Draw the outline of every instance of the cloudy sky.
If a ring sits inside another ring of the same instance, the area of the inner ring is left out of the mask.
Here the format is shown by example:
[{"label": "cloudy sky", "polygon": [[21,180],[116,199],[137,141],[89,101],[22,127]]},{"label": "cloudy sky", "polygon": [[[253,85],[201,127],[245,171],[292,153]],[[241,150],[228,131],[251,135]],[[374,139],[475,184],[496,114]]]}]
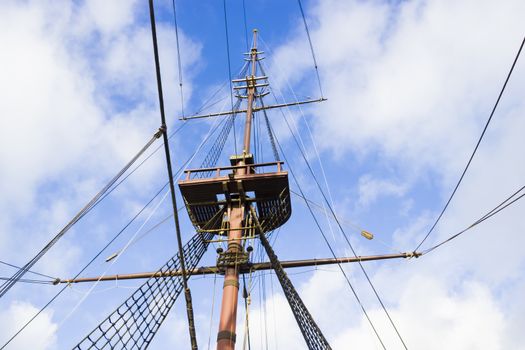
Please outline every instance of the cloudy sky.
[{"label": "cloudy sky", "polygon": [[[314,202],[322,201],[283,117],[296,129],[315,172],[323,184],[327,181],[334,207],[359,255],[412,251],[431,226],[452,191],[485,124],[524,35],[525,2],[519,0],[489,1],[471,0],[385,1],[303,0],[326,103],[269,114],[275,131],[299,183],[291,182],[292,191],[301,187]],[[22,266],[143,146],[160,125],[147,1],[4,1],[0,3],[0,212],[0,260]],[[519,202],[449,244],[419,259],[377,262],[364,264],[409,349],[519,349],[525,340],[525,269],[523,203]],[[520,92],[525,88],[525,62],[520,59],[471,167],[443,219],[423,247],[428,248],[469,225],[524,184],[525,106]],[[167,181],[162,152],[158,152],[58,243],[33,269],[63,279],[75,275]],[[194,113],[213,92],[222,87],[211,110],[228,109],[228,70],[222,1],[182,1],[177,1],[185,113]],[[282,101],[320,96],[313,63],[297,1],[246,0],[247,28],[258,28],[272,87]],[[11,349],[70,349],[140,285],[140,281],[71,286],[6,348]],[[340,272],[334,268],[289,270],[290,277],[334,349],[378,349],[382,348]],[[170,221],[131,245],[113,265],[103,260],[136,236],[170,214],[170,201],[161,201],[164,191],[151,208],[84,272],[83,276],[156,270],[175,253],[174,227]],[[251,349],[304,349],[304,343],[274,274],[253,276],[250,315]],[[292,197],[294,216],[279,232],[274,247],[281,260],[331,256],[301,198]],[[177,117],[182,113],[171,0],[156,1],[160,53],[169,128],[174,130],[182,125]],[[20,283],[0,300],[0,345],[4,343],[57,292],[59,287]],[[192,280],[200,348],[214,342],[219,308],[221,276]],[[388,349],[403,349],[361,271],[355,266],[344,267]],[[189,348],[183,298],[179,299],[152,345],[152,349]],[[172,139],[173,164],[178,169],[215,124],[214,120],[187,123]],[[246,39],[241,0],[226,0],[233,74],[241,68]],[[321,211],[315,211],[330,242],[340,256],[352,255],[339,230]],[[376,234],[372,242],[360,237],[355,225]],[[183,211],[183,238],[194,234]],[[239,312],[238,344],[242,344],[244,312]],[[197,167],[206,154],[205,146],[191,164]],[[215,253],[211,248],[202,264],[213,264]],[[1,265],[0,276],[9,277],[15,270]],[[233,138],[225,147],[225,155],[233,154]],[[270,150],[260,156],[270,158]]]}]

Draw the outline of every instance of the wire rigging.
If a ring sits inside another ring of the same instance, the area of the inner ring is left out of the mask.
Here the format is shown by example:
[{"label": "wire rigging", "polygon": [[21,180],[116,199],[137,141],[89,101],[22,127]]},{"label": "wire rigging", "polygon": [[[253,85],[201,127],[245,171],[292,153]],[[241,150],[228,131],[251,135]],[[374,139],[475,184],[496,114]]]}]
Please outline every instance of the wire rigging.
[{"label": "wire rigging", "polygon": [[[131,219],[99,252],[72,278],[74,279],[78,278],[106,249],[132,224],[161,193],[168,185],[167,181],[144,206],[144,207],[137,212]],[[31,318],[0,348],[0,350],[3,349],[17,336],[37,317],[64,292],[67,287],[67,284]],[[205,143],[209,140],[215,129],[215,124],[212,124],[207,134],[200,144],[183,164],[179,168],[176,172],[180,176],[182,174],[182,170],[194,159],[196,155],[202,148]]]},{"label": "wire rigging", "polygon": [[172,205],[178,251],[178,255],[180,259],[180,266],[182,274],[182,284],[185,296],[189,335],[192,349],[197,350],[197,340],[194,322],[194,317],[191,294],[187,281],[188,280],[180,227],[176,201],[176,195],[171,160],[164,106],[162,82],[156,30],[156,26],[153,0],[149,0],[149,8],[152,40],[155,64],[155,68],[161,123],[162,136],[163,138],[166,162]]},{"label": "wire rigging", "polygon": [[17,282],[21,278],[70,230],[77,222],[99,204],[99,200],[116,182],[154,142],[161,134],[161,128],[152,137],[132,159],[93,197],[68,223],[65,227],[61,230],[28,262],[20,269],[16,273],[12,275],[10,279],[2,284],[0,288],[0,298],[4,296]]},{"label": "wire rigging", "polygon": [[[340,230],[346,242],[350,248],[355,258],[357,258],[357,254],[354,249],[336,214],[322,187],[317,179],[301,145],[302,144],[305,148],[301,138],[301,144],[300,144],[285,114],[282,113],[283,117],[292,136],[308,168],[310,173],[316,184],[329,210]],[[375,295],[391,324],[403,346],[407,349],[407,347],[402,337],[376,289],[369,277],[361,262],[358,261],[360,267]],[[275,96],[272,89],[272,94]],[[307,205],[310,209],[308,203]],[[328,222],[330,226],[329,219]],[[335,242],[335,235],[334,240]]]},{"label": "wire rigging", "polygon": [[302,17],[310,48],[313,60],[316,73],[320,92],[321,98],[323,98],[323,92],[319,73],[318,66],[313,46],[311,38],[310,33],[302,5],[301,0],[298,0],[298,3]]},{"label": "wire rigging", "polygon": [[[330,190],[322,161],[312,133],[309,126],[308,122],[304,115],[303,111],[300,105],[299,106],[300,114],[305,123],[314,147],[313,148],[318,160],[321,172],[328,194],[328,196],[333,207],[335,207],[333,199]],[[328,226],[333,239],[334,243],[337,243],[334,230],[327,210],[323,201],[323,208],[325,211],[325,215]],[[299,101],[289,81],[285,78],[286,83],[293,95],[296,102]],[[277,104],[279,102],[275,93],[273,89],[270,89],[270,92],[274,98]],[[306,147],[299,132],[298,133],[299,139],[304,149],[306,149]],[[266,46],[269,52],[271,51],[267,44],[261,38],[261,42]],[[259,61],[260,68],[264,72],[263,64]],[[284,118],[284,110],[280,110],[280,111]],[[284,96],[281,91],[281,95],[284,102]],[[287,76],[284,73],[283,76]]]},{"label": "wire rigging", "polygon": [[[49,275],[34,271],[35,270],[28,270],[27,272],[43,277],[50,278],[48,279],[54,280],[57,278]],[[13,268],[20,269],[18,270],[22,269],[22,267],[0,260],[0,264],[2,264]],[[2,278],[5,280],[10,279],[10,277],[8,278]]]},{"label": "wire rigging", "polygon": [[[152,199],[147,202],[131,219],[104,247],[100,249],[90,261],[85,265],[82,268],[73,278],[74,279],[78,278],[110,245],[141,215],[146,209],[162,192],[167,186],[166,184],[154,195]],[[0,348],[0,350],[5,348],[8,345],[32,322],[67,289],[68,285],[66,285],[61,289],[36,313]]]},{"label": "wire rigging", "polygon": [[[230,99],[232,111],[234,110],[233,95],[232,77],[231,68],[230,50],[229,41],[228,23],[227,18],[227,13],[226,0],[223,0],[224,20],[225,29],[226,45],[227,56],[228,70],[228,77],[230,89]],[[236,136],[235,123],[233,124],[234,144],[234,149],[236,155],[237,153],[237,140]]]},{"label": "wire rigging", "polygon": [[443,215],[447,209],[452,199],[456,193],[478,149],[481,142],[492,119],[498,106],[502,96],[506,88],[508,82],[512,74],[523,47],[525,43],[525,36],[522,41],[518,51],[515,57],[501,89],[487,121],[482,132],[470,157],[459,179],[445,205],[436,220],[420,243],[417,246],[414,250],[414,252],[418,250],[423,244],[434,230],[438,224]]},{"label": "wire rigging", "polygon": [[182,65],[180,52],[179,37],[178,28],[177,15],[175,1],[176,0],[172,0],[173,17],[173,21],[174,25],[176,39],[177,57],[178,72],[179,80],[180,95],[181,103],[181,108],[182,118],[184,119],[185,115],[184,108],[184,101],[183,86]]},{"label": "wire rigging", "polygon": [[[368,322],[381,345],[384,350],[386,350],[386,348],[381,337],[378,332],[355,289],[345,271],[340,263],[337,263],[338,266],[346,281],[346,282],[355,298],[363,313]],[[309,202],[305,201],[308,210],[324,240],[330,252],[334,258],[337,258],[335,252],[321,227],[319,222],[312,209]],[[306,197],[291,166],[291,164],[288,160],[278,139],[276,135],[275,139],[280,151],[283,156],[284,160],[288,165],[291,174],[293,179],[297,186],[302,198],[306,198]]]},{"label": "wire rigging", "polygon": [[495,207],[484,215],[482,217],[466,228],[448,238],[443,241],[424,251],[422,254],[427,254],[436,249],[451,241],[486,220],[497,214],[506,208],[512,205],[525,196],[525,193],[521,194],[520,196],[516,197],[519,193],[525,189],[525,185],[520,188]]},{"label": "wire rigging", "polygon": [[248,31],[247,20],[246,9],[245,0],[242,0],[243,14],[244,24],[245,34],[246,52],[249,52],[249,46]]},{"label": "wire rigging", "polygon": [[100,276],[96,282],[92,284],[90,288],[61,321],[58,326],[62,326],[67,319],[73,314],[88,297],[94,290],[101,280],[108,272],[111,267],[118,261],[121,256],[130,246],[137,236],[142,230],[145,226],[150,220],[167,197],[168,191],[165,192],[165,193],[155,206],[150,212],[147,217],[144,221],[139,227],[121,250],[117,256],[112,260],[110,264]]},{"label": "wire rigging", "polygon": [[[297,139],[297,138],[290,125],[286,116],[284,119],[287,126],[307,166],[308,170],[320,192],[329,210],[340,230],[346,242],[356,259],[358,256],[339,220],[325,193],[316,176],[304,152]],[[381,298],[364,267],[361,261],[358,260],[358,264],[372,290],[374,293],[384,312],[405,349],[408,349],[402,337]]]}]

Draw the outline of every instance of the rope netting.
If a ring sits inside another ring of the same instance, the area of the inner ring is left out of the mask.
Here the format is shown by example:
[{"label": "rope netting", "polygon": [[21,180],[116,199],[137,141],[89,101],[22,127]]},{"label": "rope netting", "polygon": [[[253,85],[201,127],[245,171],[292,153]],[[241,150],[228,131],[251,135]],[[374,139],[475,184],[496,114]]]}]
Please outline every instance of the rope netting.
[{"label": "rope netting", "polygon": [[265,220],[262,226],[258,219],[254,208],[250,207],[251,214],[260,233],[259,237],[264,248],[268,256],[285,295],[307,345],[309,349],[321,350],[332,349],[299,295],[283,268],[279,260],[264,233],[268,230],[263,227],[267,225],[270,227],[275,224],[271,221],[278,221],[279,217],[278,210],[271,220]]},{"label": "rope netting", "polygon": [[[101,349],[105,348],[118,349],[144,349],[148,346],[172,307],[183,288],[182,276],[170,276],[168,277],[151,277],[124,302],[81,341],[74,349]],[[187,270],[195,269],[204,254],[213,235],[212,233],[197,233],[184,247],[184,254]],[[180,258],[177,254],[158,270],[157,275],[169,275],[170,271],[180,270]]]}]

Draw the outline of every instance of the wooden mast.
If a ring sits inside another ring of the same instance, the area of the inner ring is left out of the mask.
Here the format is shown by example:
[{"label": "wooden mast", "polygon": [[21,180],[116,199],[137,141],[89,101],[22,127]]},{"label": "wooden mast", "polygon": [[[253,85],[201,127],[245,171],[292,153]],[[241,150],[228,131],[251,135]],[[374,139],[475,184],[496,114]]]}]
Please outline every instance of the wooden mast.
[{"label": "wooden mast", "polygon": [[[217,350],[234,350],[236,338],[236,323],[238,303],[239,281],[239,265],[225,268],[225,273],[221,309],[217,339]],[[255,92],[256,79],[257,45],[257,30],[253,30],[253,45],[250,51],[251,69],[251,76],[246,77],[247,87],[247,106],[242,157],[236,165],[246,165],[246,156],[250,154],[250,143],[251,127],[253,115],[253,104]],[[245,204],[241,196],[238,201],[229,203],[227,210],[229,219],[230,229],[228,233],[228,245],[227,252],[233,255],[244,252],[240,242],[243,235],[243,219],[245,215]],[[247,169],[242,167],[234,170],[235,175],[246,175]]]}]

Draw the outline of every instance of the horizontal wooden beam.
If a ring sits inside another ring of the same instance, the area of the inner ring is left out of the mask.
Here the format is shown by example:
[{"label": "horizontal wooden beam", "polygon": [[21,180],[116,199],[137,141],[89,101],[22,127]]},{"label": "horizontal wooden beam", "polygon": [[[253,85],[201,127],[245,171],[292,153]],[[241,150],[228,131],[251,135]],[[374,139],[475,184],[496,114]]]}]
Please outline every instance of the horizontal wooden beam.
[{"label": "horizontal wooden beam", "polygon": [[[278,104],[260,107],[254,107],[253,112],[264,110],[293,106],[311,103],[326,101],[325,97],[320,99],[310,100],[301,101],[288,103]],[[214,113],[184,117],[180,117],[179,120],[184,120],[197,119],[213,117],[218,116],[224,116],[234,114],[243,113],[247,112],[246,108],[241,110],[231,111]]]},{"label": "horizontal wooden beam", "polygon": [[[401,258],[418,258],[422,253],[412,252],[410,253],[403,253],[379,255],[338,258],[333,258],[311,259],[302,260],[282,261],[281,264],[284,268],[291,268],[328,265],[334,264],[347,263],[392,259]],[[109,281],[154,278],[163,278],[177,276],[181,276],[182,272],[179,270],[171,270],[163,272],[150,272],[115,275],[111,275],[96,277],[90,277],[71,279],[57,279],[53,284],[66,283],[79,283],[86,282]],[[193,276],[215,274],[220,274],[221,272],[216,266],[208,266],[186,271],[187,275]],[[268,270],[272,269],[270,261],[261,263],[254,263],[240,269],[240,273],[246,273],[263,270]]]}]

